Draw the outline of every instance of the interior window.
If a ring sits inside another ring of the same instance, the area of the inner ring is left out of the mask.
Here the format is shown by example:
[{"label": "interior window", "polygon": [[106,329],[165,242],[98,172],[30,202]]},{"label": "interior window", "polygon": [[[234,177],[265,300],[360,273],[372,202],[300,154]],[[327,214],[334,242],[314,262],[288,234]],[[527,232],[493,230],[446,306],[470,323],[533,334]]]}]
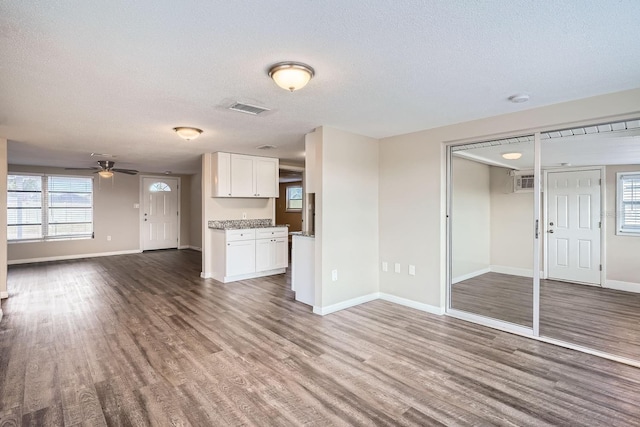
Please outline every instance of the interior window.
[{"label": "interior window", "polygon": [[302,187],[298,185],[293,186],[288,186],[286,193],[286,211],[296,212],[302,210]]},{"label": "interior window", "polygon": [[79,238],[93,238],[93,179],[89,177],[53,176],[9,174],[8,179],[7,204],[8,208],[7,236],[9,241],[45,240]]},{"label": "interior window", "polygon": [[152,184],[151,183],[149,190],[152,192],[170,192],[171,190],[170,186],[164,182],[156,182]]},{"label": "interior window", "polygon": [[617,174],[617,197],[618,203],[617,230],[618,234],[636,234],[640,235],[640,172],[625,172]]}]

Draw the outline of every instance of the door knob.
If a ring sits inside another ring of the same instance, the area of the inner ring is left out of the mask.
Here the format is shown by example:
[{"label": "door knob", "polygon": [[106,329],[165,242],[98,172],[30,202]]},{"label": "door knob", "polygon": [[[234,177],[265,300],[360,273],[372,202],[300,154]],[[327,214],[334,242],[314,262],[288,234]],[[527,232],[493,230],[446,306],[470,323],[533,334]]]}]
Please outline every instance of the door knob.
[{"label": "door knob", "polygon": [[553,234],[554,232],[554,230],[550,230],[547,232]]}]

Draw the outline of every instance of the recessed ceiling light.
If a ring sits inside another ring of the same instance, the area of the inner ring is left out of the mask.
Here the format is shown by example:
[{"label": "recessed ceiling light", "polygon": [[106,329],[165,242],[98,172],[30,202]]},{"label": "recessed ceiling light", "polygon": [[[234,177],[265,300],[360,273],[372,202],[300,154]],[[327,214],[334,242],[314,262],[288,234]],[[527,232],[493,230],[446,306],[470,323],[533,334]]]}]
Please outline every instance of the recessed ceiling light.
[{"label": "recessed ceiling light", "polygon": [[516,160],[521,158],[522,157],[522,153],[518,152],[513,152],[509,153],[503,153],[502,156],[504,159],[511,160]]},{"label": "recessed ceiling light", "polygon": [[192,127],[176,127],[172,129],[182,138],[186,140],[191,140],[196,138],[201,134],[204,132],[200,129]]},{"label": "recessed ceiling light", "polygon": [[530,97],[528,94],[516,94],[511,96],[507,99],[513,103],[523,103],[529,101]]}]

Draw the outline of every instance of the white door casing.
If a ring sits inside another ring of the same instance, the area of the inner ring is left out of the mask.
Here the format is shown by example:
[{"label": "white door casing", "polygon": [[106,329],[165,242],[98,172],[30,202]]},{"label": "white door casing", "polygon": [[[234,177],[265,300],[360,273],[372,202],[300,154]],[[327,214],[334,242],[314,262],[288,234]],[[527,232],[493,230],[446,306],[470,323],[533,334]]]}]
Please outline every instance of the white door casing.
[{"label": "white door casing", "polygon": [[566,281],[599,285],[601,281],[601,170],[597,169],[547,173],[547,215],[545,227],[547,236],[548,278]]},{"label": "white door casing", "polygon": [[179,221],[178,196],[178,180],[175,178],[153,177],[142,177],[142,189],[143,206],[141,230],[142,250],[151,250],[173,248],[178,248],[178,225]]}]

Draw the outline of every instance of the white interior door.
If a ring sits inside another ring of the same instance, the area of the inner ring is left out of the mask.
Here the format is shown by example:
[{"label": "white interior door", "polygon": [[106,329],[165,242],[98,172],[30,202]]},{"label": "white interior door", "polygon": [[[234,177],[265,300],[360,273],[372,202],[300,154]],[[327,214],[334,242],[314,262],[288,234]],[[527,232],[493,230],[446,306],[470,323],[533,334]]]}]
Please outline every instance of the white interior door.
[{"label": "white interior door", "polygon": [[149,250],[173,248],[178,248],[178,222],[179,218],[178,199],[178,180],[174,178],[165,178],[143,177],[143,210],[141,231],[142,235],[142,250]]},{"label": "white interior door", "polygon": [[548,209],[547,222],[546,226],[548,243],[548,277],[552,279],[600,285],[601,251],[600,241],[601,237],[601,170],[585,170],[584,171],[552,172],[547,173]]}]

